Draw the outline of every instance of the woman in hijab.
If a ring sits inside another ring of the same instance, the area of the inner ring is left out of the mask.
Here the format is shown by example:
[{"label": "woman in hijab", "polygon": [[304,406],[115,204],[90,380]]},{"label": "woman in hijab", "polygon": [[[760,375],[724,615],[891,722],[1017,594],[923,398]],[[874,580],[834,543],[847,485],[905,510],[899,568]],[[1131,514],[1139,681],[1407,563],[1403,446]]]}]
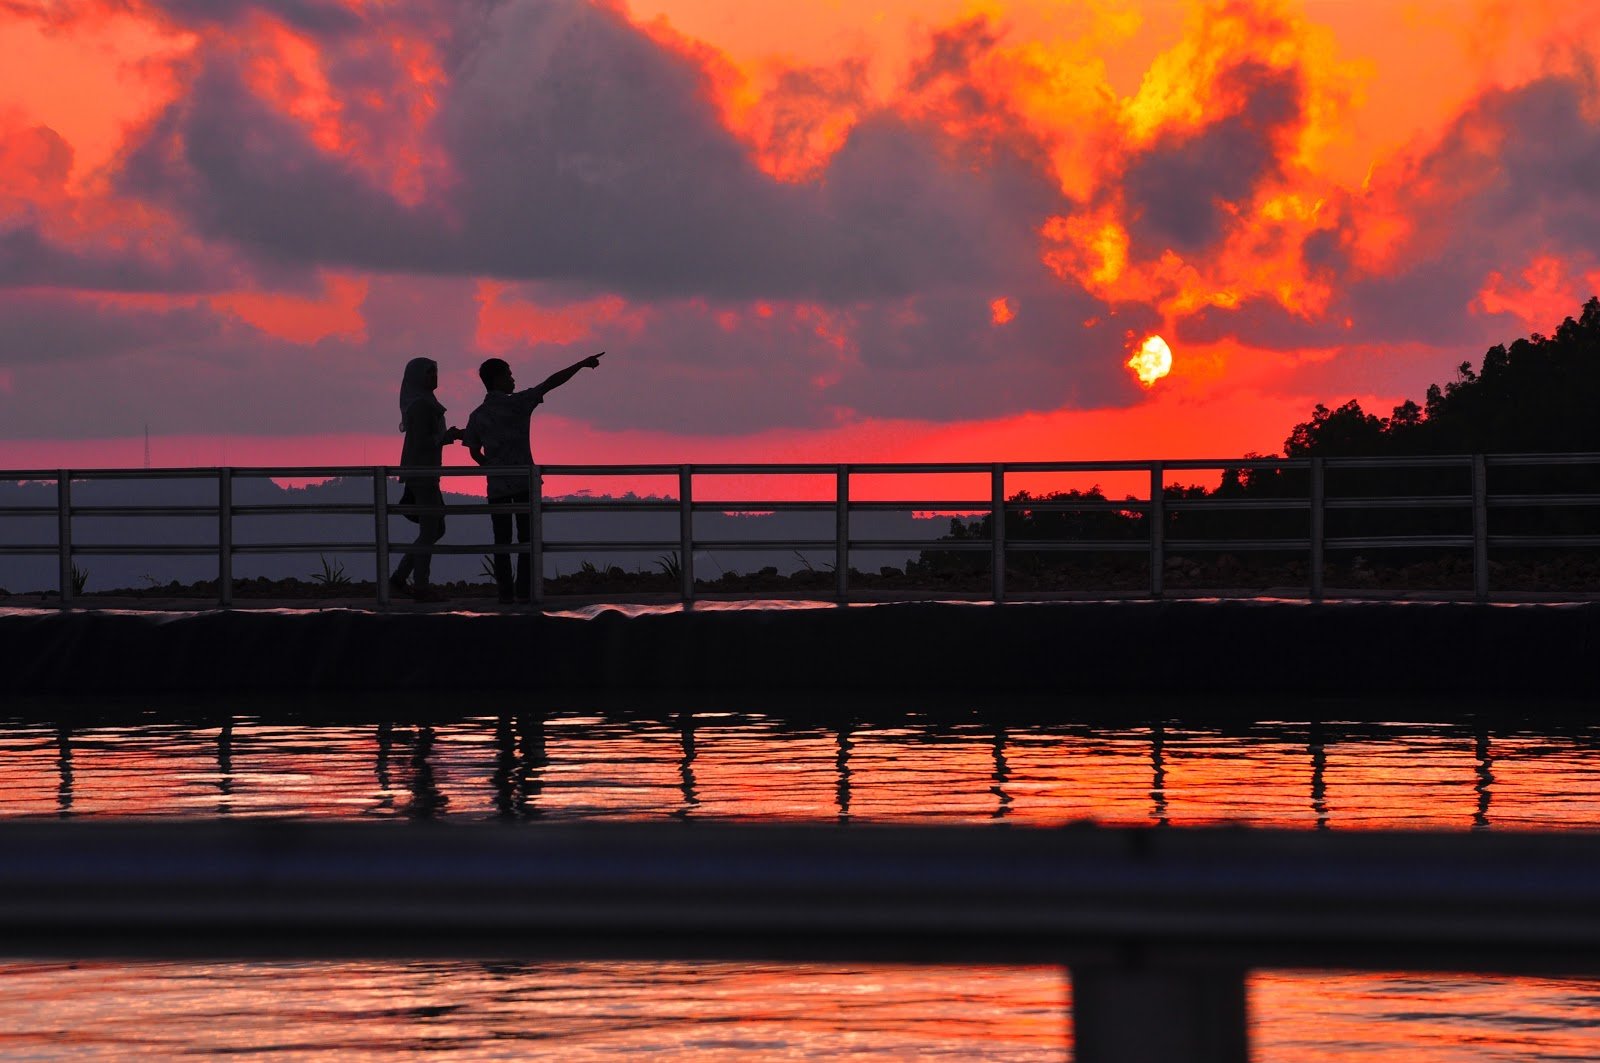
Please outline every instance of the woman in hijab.
[{"label": "woman in hijab", "polygon": [[[461,429],[445,426],[445,408],[434,396],[438,383],[437,363],[431,359],[417,356],[406,364],[399,400],[401,413],[400,430],[405,433],[400,465],[409,468],[435,468],[442,465],[442,446],[461,440]],[[418,514],[419,531],[414,546],[431,546],[443,537],[445,526],[442,494],[438,476],[406,475],[403,480],[406,490],[401,502],[438,509],[437,513]],[[439,601],[443,596],[429,585],[432,554],[423,552],[406,552],[390,580],[391,589],[400,594],[410,593],[417,601]],[[414,574],[414,584],[408,589],[406,579]]]}]

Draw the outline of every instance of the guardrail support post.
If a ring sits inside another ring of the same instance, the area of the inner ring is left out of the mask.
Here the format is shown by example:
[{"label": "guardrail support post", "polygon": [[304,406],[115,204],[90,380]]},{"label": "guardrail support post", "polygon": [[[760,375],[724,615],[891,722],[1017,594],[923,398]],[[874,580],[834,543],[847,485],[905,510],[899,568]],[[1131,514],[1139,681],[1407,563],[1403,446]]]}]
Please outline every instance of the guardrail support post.
[{"label": "guardrail support post", "polygon": [[849,465],[839,465],[836,469],[836,490],[835,597],[842,603],[847,600],[848,592],[849,548]]},{"label": "guardrail support post", "polygon": [[1249,1054],[1244,972],[1202,968],[1169,970],[1086,966],[1072,971],[1073,1057],[1077,1063],[1145,1063],[1154,1059],[1187,1063],[1246,1063]]},{"label": "guardrail support post", "polygon": [[1323,457],[1312,457],[1310,466],[1309,527],[1310,556],[1309,561],[1309,597],[1316,602],[1323,601],[1324,594],[1325,491],[1325,466]]},{"label": "guardrail support post", "polygon": [[1485,455],[1479,453],[1472,456],[1473,544],[1473,570],[1475,599],[1480,602],[1486,601],[1489,594],[1487,480]]},{"label": "guardrail support post", "polygon": [[1004,466],[998,462],[991,466],[991,510],[992,596],[995,603],[1000,605],[1005,599],[1005,568],[1006,562],[1005,539],[1005,521]]},{"label": "guardrail support post", "polygon": [[232,468],[224,467],[218,469],[218,512],[219,516],[218,533],[218,603],[221,608],[230,608],[233,603],[233,576],[232,563],[233,545],[232,522]]},{"label": "guardrail support post", "polygon": [[538,465],[530,467],[528,490],[530,513],[529,556],[528,561],[530,577],[530,596],[532,604],[541,605],[544,599],[544,559],[542,517],[542,477]]},{"label": "guardrail support post", "polygon": [[388,467],[378,466],[373,469],[374,484],[375,542],[375,585],[377,602],[380,608],[387,609],[391,602],[389,563],[389,523],[387,489]]},{"label": "guardrail support post", "polygon": [[62,469],[57,472],[58,496],[58,549],[60,604],[64,607],[70,604],[74,597],[74,574],[72,554],[70,470]]},{"label": "guardrail support post", "polygon": [[1164,590],[1164,532],[1165,528],[1164,507],[1164,465],[1160,462],[1152,462],[1150,477],[1149,541],[1151,574],[1150,579],[1151,595],[1154,599],[1162,597]]},{"label": "guardrail support post", "polygon": [[680,548],[681,554],[680,569],[682,601],[688,606],[695,598],[693,556],[692,465],[680,465],[679,470],[680,529]]}]

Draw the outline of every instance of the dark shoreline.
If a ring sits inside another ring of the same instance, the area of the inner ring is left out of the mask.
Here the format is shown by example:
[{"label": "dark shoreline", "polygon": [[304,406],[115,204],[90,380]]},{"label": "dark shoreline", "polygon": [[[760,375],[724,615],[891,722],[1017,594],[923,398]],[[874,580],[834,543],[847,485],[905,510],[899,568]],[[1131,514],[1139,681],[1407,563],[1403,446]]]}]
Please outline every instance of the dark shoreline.
[{"label": "dark shoreline", "polygon": [[380,613],[359,610],[148,612],[22,610],[0,613],[0,673],[15,694],[502,691],[798,694],[822,693],[1047,695],[1081,693],[1136,699],[1149,695],[1241,695],[1565,698],[1595,701],[1595,662],[1600,659],[1600,603],[1485,605],[1456,602],[1306,602],[1226,601],[1023,602],[1001,606],[908,601],[849,608],[666,611],[633,615],[608,609],[588,618],[542,614]]}]

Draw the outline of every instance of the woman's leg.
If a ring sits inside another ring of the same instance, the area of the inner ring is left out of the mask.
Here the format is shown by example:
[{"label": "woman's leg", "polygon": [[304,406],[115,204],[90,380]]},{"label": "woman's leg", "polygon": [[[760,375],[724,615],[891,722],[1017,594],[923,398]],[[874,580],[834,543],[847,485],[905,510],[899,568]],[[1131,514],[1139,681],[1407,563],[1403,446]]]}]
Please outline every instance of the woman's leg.
[{"label": "woman's leg", "polygon": [[[412,483],[413,495],[418,506],[440,507],[439,513],[420,515],[418,535],[414,545],[421,546],[432,546],[444,536],[445,527],[442,493],[437,480],[419,480]],[[412,561],[415,574],[414,584],[418,587],[424,587],[430,582],[432,553],[407,554],[407,559]]]}]

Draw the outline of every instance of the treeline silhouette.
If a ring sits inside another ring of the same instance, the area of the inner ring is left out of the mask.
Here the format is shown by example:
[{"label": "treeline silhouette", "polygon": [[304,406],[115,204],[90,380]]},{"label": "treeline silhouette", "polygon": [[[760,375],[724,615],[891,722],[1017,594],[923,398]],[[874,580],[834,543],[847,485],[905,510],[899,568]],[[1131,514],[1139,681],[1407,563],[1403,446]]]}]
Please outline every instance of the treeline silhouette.
[{"label": "treeline silhouette", "polygon": [[[1487,350],[1478,369],[1463,361],[1452,381],[1428,387],[1423,404],[1407,399],[1385,418],[1368,412],[1355,399],[1333,409],[1321,404],[1285,438],[1283,458],[1423,458],[1442,455],[1600,452],[1600,298],[1590,298],[1577,318],[1567,317],[1550,337],[1538,334]],[[1029,542],[1146,543],[1149,515],[1108,497],[1096,487],[1035,495],[1022,491],[1008,499],[1019,507],[1005,515],[1008,584],[1017,590],[1050,589],[1083,580],[1114,585],[1148,578],[1148,558],[1142,550],[1100,550],[1066,553],[1026,549]],[[1325,470],[1325,536],[1330,539],[1393,536],[1463,536],[1472,532],[1471,471],[1467,465],[1355,469],[1334,464]],[[1216,487],[1168,484],[1165,491],[1164,537],[1169,543],[1309,538],[1310,469],[1225,467]],[[1331,573],[1354,586],[1373,585],[1400,567],[1418,587],[1470,581],[1470,556],[1460,549],[1425,547],[1328,555]],[[1168,558],[1169,576],[1210,580],[1250,576],[1304,581],[1306,554],[1265,550],[1209,551],[1203,546]],[[1600,494],[1600,467],[1591,464],[1554,467],[1493,466],[1487,487],[1496,495]],[[1491,509],[1490,532],[1496,535],[1574,535],[1595,533],[1595,506],[1544,504]],[[1553,551],[1500,551],[1491,567],[1522,566],[1519,578],[1538,584],[1568,586],[1600,580],[1592,552]],[[926,550],[911,571],[936,579],[988,570],[986,553]],[[944,542],[991,538],[991,517],[953,521]],[[1392,500],[1406,495],[1438,500],[1421,507],[1349,504],[1358,499]],[[1184,503],[1247,503],[1239,507],[1185,508]],[[1270,509],[1278,501],[1300,505]]]}]

